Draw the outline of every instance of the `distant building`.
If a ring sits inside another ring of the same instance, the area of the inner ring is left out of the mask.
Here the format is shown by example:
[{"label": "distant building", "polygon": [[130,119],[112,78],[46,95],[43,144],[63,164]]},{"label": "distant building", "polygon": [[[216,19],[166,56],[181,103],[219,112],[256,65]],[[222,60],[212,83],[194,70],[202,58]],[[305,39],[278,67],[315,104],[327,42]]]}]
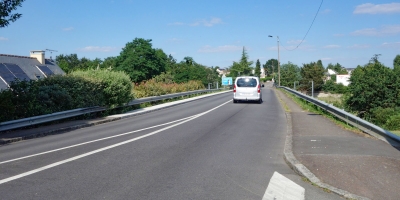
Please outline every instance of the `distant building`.
[{"label": "distant building", "polygon": [[219,76],[224,77],[228,74],[230,73],[225,69],[221,69],[217,68],[216,70],[219,74]]},{"label": "distant building", "polygon": [[3,54],[0,54],[0,90],[3,90],[9,88],[10,83],[16,79],[23,80],[36,80],[48,77],[49,76],[57,74],[63,75],[66,73],[51,59],[45,59],[45,51],[39,50],[30,52],[30,57],[24,56],[19,56]]},{"label": "distant building", "polygon": [[333,75],[337,75],[337,72],[333,71],[335,70],[329,69],[328,69],[326,73],[326,80],[331,80],[331,76]]},{"label": "distant building", "polygon": [[336,75],[336,82],[337,84],[341,83],[345,86],[348,86],[350,83],[349,78],[350,80],[351,74],[346,74],[348,75]]},{"label": "distant building", "polygon": [[[264,68],[261,67],[260,70],[261,72],[259,76],[261,77],[259,78],[265,78],[265,72]],[[252,74],[255,74],[255,69],[253,69],[252,72]]]},{"label": "distant building", "polygon": [[346,68],[346,69],[349,75],[350,74],[351,76],[352,71],[353,71],[357,68]]}]

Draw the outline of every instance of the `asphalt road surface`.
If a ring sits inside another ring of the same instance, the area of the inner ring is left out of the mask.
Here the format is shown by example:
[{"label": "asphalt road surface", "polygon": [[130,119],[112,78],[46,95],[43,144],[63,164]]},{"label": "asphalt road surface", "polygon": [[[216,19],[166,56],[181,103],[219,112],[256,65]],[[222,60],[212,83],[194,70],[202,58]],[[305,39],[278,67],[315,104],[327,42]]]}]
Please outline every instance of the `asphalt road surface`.
[{"label": "asphalt road surface", "polygon": [[222,94],[149,113],[104,124],[76,130],[61,134],[23,141],[0,147],[0,189],[1,199],[150,199],[236,199],[240,200],[249,199],[262,200],[272,175],[277,172],[305,188],[305,199],[341,199],[338,195],[326,192],[304,181],[288,167],[283,158],[283,152],[287,126],[284,112],[270,84],[263,88],[263,104],[243,103],[233,104],[231,93]]}]

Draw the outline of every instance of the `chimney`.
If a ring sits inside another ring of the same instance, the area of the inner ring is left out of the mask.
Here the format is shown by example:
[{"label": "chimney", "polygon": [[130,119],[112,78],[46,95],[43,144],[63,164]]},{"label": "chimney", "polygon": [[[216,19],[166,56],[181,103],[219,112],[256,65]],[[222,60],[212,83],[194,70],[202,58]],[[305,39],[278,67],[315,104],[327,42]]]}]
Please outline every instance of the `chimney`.
[{"label": "chimney", "polygon": [[33,51],[30,51],[30,57],[35,58],[42,64],[45,64],[45,51],[41,50],[37,50]]}]

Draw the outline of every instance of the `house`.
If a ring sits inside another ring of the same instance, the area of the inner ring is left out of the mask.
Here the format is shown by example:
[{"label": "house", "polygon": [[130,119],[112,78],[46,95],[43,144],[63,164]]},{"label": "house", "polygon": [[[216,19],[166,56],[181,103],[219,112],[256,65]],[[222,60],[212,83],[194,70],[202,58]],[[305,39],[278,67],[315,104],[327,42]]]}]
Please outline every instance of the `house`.
[{"label": "house", "polygon": [[[260,68],[260,72],[259,77],[261,78],[265,78],[266,75],[265,72],[264,68]],[[252,74],[255,74],[255,69],[252,69]]]},{"label": "house", "polygon": [[346,69],[349,75],[350,74],[351,76],[352,71],[353,71],[357,68],[346,68]]},{"label": "house", "polygon": [[57,74],[63,75],[66,73],[51,59],[45,59],[45,51],[38,50],[36,51],[30,51],[30,56],[19,56],[3,54],[0,54],[0,90],[3,90],[9,88],[10,83],[16,79],[23,80],[36,80],[48,77],[49,76]]},{"label": "house", "polygon": [[225,69],[221,69],[217,68],[216,71],[218,72],[219,76],[223,76],[223,77],[228,74],[228,71]]},{"label": "house", "polygon": [[326,77],[325,81],[330,80],[331,80],[331,76],[333,75],[337,75],[337,72],[333,71],[335,70],[329,69],[328,69],[326,73],[325,72]]}]

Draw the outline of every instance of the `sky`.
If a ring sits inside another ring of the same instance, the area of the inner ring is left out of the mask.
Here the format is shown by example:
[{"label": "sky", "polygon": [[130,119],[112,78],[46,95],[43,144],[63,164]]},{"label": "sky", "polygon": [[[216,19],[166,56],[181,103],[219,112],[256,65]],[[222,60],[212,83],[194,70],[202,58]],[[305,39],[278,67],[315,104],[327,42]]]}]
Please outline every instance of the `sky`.
[{"label": "sky", "polygon": [[38,0],[26,0],[15,12],[23,14],[21,18],[4,28],[0,28],[0,54],[28,56],[30,51],[50,49],[56,51],[46,51],[47,58],[59,55],[77,54],[79,58],[102,59],[113,56],[118,56],[124,46],[136,38],[151,39],[153,48],[161,49],[168,55],[172,55],[179,63],[186,56],[192,57],[195,62],[211,67],[228,68],[235,61],[240,61],[243,48],[245,48],[250,60],[256,62],[258,58],[263,65],[269,59],[278,59],[278,52],[281,64],[292,63],[301,67],[304,64],[321,60],[325,68],[330,63],[334,64],[338,63],[347,68],[353,68],[367,63],[376,54],[380,54],[379,61],[392,69],[395,56],[400,54],[400,2],[381,0],[287,0],[283,1],[261,0],[91,0],[70,1]]}]

